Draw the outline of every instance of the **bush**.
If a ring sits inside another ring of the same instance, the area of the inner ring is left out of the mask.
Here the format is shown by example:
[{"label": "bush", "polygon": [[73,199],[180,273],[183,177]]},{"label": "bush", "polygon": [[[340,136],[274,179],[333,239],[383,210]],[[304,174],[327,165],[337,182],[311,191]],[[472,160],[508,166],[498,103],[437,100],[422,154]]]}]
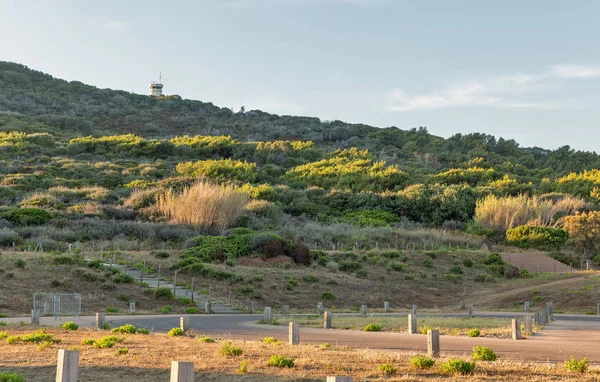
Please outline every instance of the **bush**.
[{"label": "bush", "polygon": [[17,259],[15,262],[15,266],[18,268],[25,268],[26,264],[25,260],[21,259]]},{"label": "bush", "polygon": [[369,324],[365,326],[363,330],[369,332],[378,332],[382,330],[383,326],[380,324]]},{"label": "bush", "polygon": [[42,209],[34,208],[15,208],[0,212],[0,218],[5,219],[15,225],[21,226],[30,225],[39,225],[43,224],[52,219],[52,215],[47,211]]},{"label": "bush", "polygon": [[137,331],[138,334],[146,335],[150,334],[150,331],[148,329],[144,328],[138,328]]},{"label": "bush", "polygon": [[213,343],[216,341],[210,337],[206,336],[203,337],[199,338],[199,341],[205,343]]},{"label": "bush", "polygon": [[538,227],[527,225],[523,225],[510,229],[506,233],[506,239],[509,244],[524,248],[557,249],[561,248],[565,245],[569,238],[569,234],[565,230],[546,227]]},{"label": "bush", "polygon": [[472,374],[476,366],[475,362],[471,362],[465,361],[455,358],[451,358],[445,362],[440,365],[442,371],[446,374],[456,374],[467,375]]},{"label": "bush", "polygon": [[3,371],[5,372],[0,372],[0,382],[26,382],[26,380],[24,376],[23,375],[7,371]]},{"label": "bush", "polygon": [[405,264],[393,261],[387,266],[388,271],[396,271],[401,272],[405,270],[406,266]]},{"label": "bush", "polygon": [[225,341],[222,346],[221,350],[221,354],[227,356],[240,356],[243,354],[243,350],[240,348],[230,346],[232,345],[230,341]]},{"label": "bush", "polygon": [[73,322],[65,322],[61,327],[66,330],[78,330],[80,326]]},{"label": "bush", "polygon": [[311,274],[303,276],[302,280],[305,282],[309,283],[313,283],[318,282],[318,278]]},{"label": "bush", "polygon": [[494,361],[497,359],[497,355],[495,354],[491,348],[481,346],[477,345],[479,346],[475,346],[472,350],[472,355],[474,360],[489,361]]},{"label": "bush", "polygon": [[589,363],[587,358],[584,358],[578,361],[572,355],[570,360],[565,361],[565,369],[571,372],[585,373],[589,367]]},{"label": "bush", "polygon": [[197,314],[199,311],[199,309],[195,307],[192,307],[185,309],[185,313],[188,314]]},{"label": "bush", "polygon": [[184,331],[180,328],[171,328],[173,329],[169,330],[167,334],[172,337],[182,336],[184,335]]},{"label": "bush", "polygon": [[322,299],[329,300],[334,300],[337,298],[335,294],[332,292],[328,290],[324,290],[321,295]]},{"label": "bush", "polygon": [[433,267],[433,263],[431,259],[425,259],[423,262],[423,266],[428,268],[432,268]]},{"label": "bush", "polygon": [[109,313],[117,313],[121,310],[119,308],[111,306],[110,306],[106,308],[106,312]]},{"label": "bush", "polygon": [[468,331],[467,334],[468,337],[479,337],[480,335],[480,331],[477,329],[472,329]]},{"label": "bush", "polygon": [[269,344],[279,344],[279,340],[273,337],[266,337],[260,340],[263,342]]},{"label": "bush", "polygon": [[172,299],[173,297],[173,293],[171,288],[165,287],[161,287],[154,290],[154,297],[157,299]]},{"label": "bush", "polygon": [[249,361],[247,360],[245,360],[240,362],[240,367],[238,368],[238,372],[239,374],[243,374],[247,373],[247,368],[249,364]]},{"label": "bush", "polygon": [[418,355],[414,355],[409,361],[409,362],[412,368],[417,369],[427,369],[431,368],[434,364],[435,360],[427,356]]},{"label": "bush", "polygon": [[118,337],[114,336],[106,336],[97,340],[85,340],[86,344],[92,344],[94,347],[99,348],[112,348],[118,342],[122,342]]},{"label": "bush", "polygon": [[392,375],[396,374],[397,370],[398,369],[391,364],[382,364],[380,365],[379,366],[379,371],[386,375]]},{"label": "bush", "polygon": [[455,274],[459,275],[463,273],[462,268],[458,265],[452,265],[448,270],[449,273]]},{"label": "bush", "polygon": [[468,258],[463,261],[463,265],[468,268],[471,268],[473,265],[473,261],[470,259]]},{"label": "bush", "polygon": [[129,324],[128,324],[112,329],[112,332],[119,333],[134,334],[137,332],[137,328],[133,325]]},{"label": "bush", "polygon": [[294,359],[292,358],[287,358],[286,356],[280,355],[272,355],[269,360],[268,365],[274,367],[282,368],[286,367],[289,368],[293,368],[294,366]]},{"label": "bush", "polygon": [[124,355],[128,354],[129,350],[128,348],[119,348],[115,353],[115,355],[119,356],[120,355]]},{"label": "bush", "polygon": [[168,305],[164,305],[166,306],[161,307],[160,312],[163,314],[167,314],[171,313],[172,309],[172,306]]}]

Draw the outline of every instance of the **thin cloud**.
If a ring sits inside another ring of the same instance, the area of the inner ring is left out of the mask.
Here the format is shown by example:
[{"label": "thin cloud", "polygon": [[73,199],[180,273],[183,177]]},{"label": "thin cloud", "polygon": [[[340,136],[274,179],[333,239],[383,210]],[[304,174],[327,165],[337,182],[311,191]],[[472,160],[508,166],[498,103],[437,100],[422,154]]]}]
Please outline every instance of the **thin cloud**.
[{"label": "thin cloud", "polygon": [[529,74],[514,74],[489,77],[477,80],[470,80],[461,84],[453,85],[427,94],[412,95],[401,89],[394,89],[383,96],[384,109],[388,111],[406,111],[475,106],[484,106],[502,108],[554,108],[571,104],[568,100],[544,99],[544,91],[568,86],[569,80],[600,78],[600,67],[563,64],[554,66],[545,72]]},{"label": "thin cloud", "polygon": [[252,8],[260,6],[273,6],[277,5],[284,6],[288,6],[312,4],[327,4],[325,3],[365,7],[375,7],[393,0],[224,0],[219,3],[222,6],[239,10]]},{"label": "thin cloud", "polygon": [[127,25],[125,22],[118,20],[112,19],[108,17],[94,17],[90,19],[90,24],[107,31],[111,31],[123,28]]}]

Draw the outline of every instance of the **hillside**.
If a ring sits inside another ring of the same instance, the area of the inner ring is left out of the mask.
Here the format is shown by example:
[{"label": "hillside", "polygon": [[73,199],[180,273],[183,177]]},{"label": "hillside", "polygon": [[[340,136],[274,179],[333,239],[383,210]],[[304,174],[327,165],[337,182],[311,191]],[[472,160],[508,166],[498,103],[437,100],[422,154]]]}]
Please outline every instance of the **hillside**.
[{"label": "hillside", "polygon": [[[102,303],[120,293],[113,276],[103,269],[90,276],[84,259],[73,260],[74,269],[54,269],[46,254],[60,255],[70,250],[86,257],[165,250],[171,270],[213,281],[223,291],[247,287],[248,277],[265,267],[273,270],[273,292],[256,292],[275,302],[289,301],[292,290],[299,305],[307,305],[327,290],[295,287],[313,269],[319,280],[334,274],[329,290],[346,298],[345,306],[356,306],[367,294],[346,295],[347,291],[366,290],[379,301],[399,282],[409,289],[433,286],[443,280],[444,290],[454,296],[478,283],[485,284],[532,275],[473,249],[506,245],[545,250],[562,262],[579,266],[581,260],[594,258],[600,248],[600,175],[598,154],[563,148],[552,151],[535,148],[520,148],[515,141],[479,134],[457,135],[447,139],[430,135],[425,128],[406,130],[333,122],[327,123],[314,118],[271,115],[261,111],[238,112],[175,96],[156,98],[88,86],[78,82],[67,82],[13,63],[0,62],[0,246],[13,254],[39,252],[39,269],[46,269],[44,288],[55,290],[87,289],[85,281],[106,289]],[[22,273],[13,256],[0,270],[16,277]],[[448,300],[446,293],[431,298],[431,307]],[[67,282],[71,271],[85,279]],[[65,280],[56,282],[52,272],[59,271]],[[11,311],[18,311],[18,304],[10,304]]]}]

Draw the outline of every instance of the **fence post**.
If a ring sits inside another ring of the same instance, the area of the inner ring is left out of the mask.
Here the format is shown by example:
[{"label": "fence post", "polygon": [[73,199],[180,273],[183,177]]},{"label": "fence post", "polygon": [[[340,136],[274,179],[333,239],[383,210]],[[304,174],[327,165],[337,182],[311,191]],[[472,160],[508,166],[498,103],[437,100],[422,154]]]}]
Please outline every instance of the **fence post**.
[{"label": "fence post", "polygon": [[36,309],[31,311],[31,324],[35,325],[39,325],[40,323],[40,310],[39,310]]},{"label": "fence post", "polygon": [[389,301],[385,301],[384,304],[384,312],[387,312],[385,313],[389,312],[390,306],[390,305]]},{"label": "fence post", "polygon": [[288,315],[289,317],[290,311],[290,306],[288,305],[284,305],[283,308],[283,315],[287,317]]},{"label": "fence post", "polygon": [[135,313],[136,311],[136,303],[134,302],[130,302],[129,309],[130,307],[130,313]]},{"label": "fence post", "polygon": [[103,312],[100,312],[96,313],[96,328],[101,330],[104,329],[105,318],[105,314]]},{"label": "fence post", "polygon": [[250,303],[250,311],[253,315],[255,312],[255,303],[256,302],[252,301]]},{"label": "fence post", "polygon": [[299,336],[299,327],[298,323],[294,322],[290,322],[289,325],[289,344],[291,345],[295,345],[299,344],[300,341]]},{"label": "fence post", "polygon": [[186,331],[189,329],[189,317],[180,317],[180,329],[185,332]]},{"label": "fence post", "polygon": [[352,377],[340,376],[328,376],[326,380],[326,382],[353,382]]},{"label": "fence post", "polygon": [[527,335],[531,335],[533,331],[532,330],[532,317],[530,316],[526,316],[525,319],[525,330],[527,334]]},{"label": "fence post", "polygon": [[434,357],[439,357],[440,353],[440,351],[439,330],[428,330],[427,333],[427,343],[428,355]]},{"label": "fence post", "polygon": [[326,311],[324,314],[324,329],[331,329],[331,325],[332,315],[331,311]]},{"label": "fence post", "polygon": [[521,338],[521,331],[520,324],[519,320],[515,319],[512,319],[511,327],[512,335],[512,339],[515,340],[520,340]]},{"label": "fence post", "polygon": [[597,315],[600,315],[600,303],[598,303],[597,306]]},{"label": "fence post", "polygon": [[361,314],[364,316],[368,315],[367,314],[367,305],[361,305]]},{"label": "fence post", "polygon": [[548,318],[551,319],[553,315],[553,304],[552,302],[548,302],[547,305],[548,314]]},{"label": "fence post", "polygon": [[195,378],[194,371],[194,362],[184,362],[172,361],[171,365],[171,369],[170,382],[194,382]]},{"label": "fence post", "polygon": [[323,302],[318,302],[317,307],[317,312],[320,317],[323,313],[324,307]]},{"label": "fence post", "polygon": [[78,377],[79,355],[79,351],[75,350],[69,350],[59,349],[58,352],[57,370],[56,377],[56,382],[77,382]]},{"label": "fence post", "polygon": [[412,314],[416,316],[417,312],[417,305],[413,304],[412,307]]},{"label": "fence post", "polygon": [[161,266],[159,263],[158,269],[157,286],[157,288],[160,288],[161,274]]},{"label": "fence post", "polygon": [[192,277],[191,284],[191,301],[193,304],[194,300],[194,283],[195,279],[196,278]]},{"label": "fence post", "polygon": [[146,260],[144,260],[143,267],[141,270],[140,275],[140,283],[144,282],[143,281],[143,277],[146,267]]},{"label": "fence post", "polygon": [[177,279],[177,270],[175,270],[174,277],[173,294],[173,295],[176,299],[177,296],[176,295]]},{"label": "fence post", "polygon": [[530,303],[531,302],[528,301],[524,302],[524,310],[525,312],[529,312],[530,310]]},{"label": "fence post", "polygon": [[473,306],[471,305],[469,305],[468,310],[468,316],[472,318],[473,316]]},{"label": "fence post", "polygon": [[411,334],[416,334],[417,330],[417,316],[414,314],[409,314],[408,317],[408,333]]},{"label": "fence post", "polygon": [[263,320],[265,324],[271,324],[271,307],[265,307],[264,310],[264,316]]},{"label": "fence post", "polygon": [[207,300],[205,303],[205,313],[211,313],[211,304],[210,300]]}]

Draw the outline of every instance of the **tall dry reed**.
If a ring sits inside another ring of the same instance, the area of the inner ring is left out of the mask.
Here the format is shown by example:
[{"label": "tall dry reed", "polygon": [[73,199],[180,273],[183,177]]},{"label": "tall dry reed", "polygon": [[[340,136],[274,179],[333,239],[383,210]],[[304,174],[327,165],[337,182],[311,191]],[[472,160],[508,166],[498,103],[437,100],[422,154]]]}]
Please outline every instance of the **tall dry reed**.
[{"label": "tall dry reed", "polygon": [[174,223],[192,225],[209,232],[220,232],[232,225],[235,221],[244,211],[249,199],[247,195],[236,191],[233,187],[221,185],[214,185],[207,182],[201,182],[185,189],[180,194],[171,190],[157,196],[157,211]]}]

